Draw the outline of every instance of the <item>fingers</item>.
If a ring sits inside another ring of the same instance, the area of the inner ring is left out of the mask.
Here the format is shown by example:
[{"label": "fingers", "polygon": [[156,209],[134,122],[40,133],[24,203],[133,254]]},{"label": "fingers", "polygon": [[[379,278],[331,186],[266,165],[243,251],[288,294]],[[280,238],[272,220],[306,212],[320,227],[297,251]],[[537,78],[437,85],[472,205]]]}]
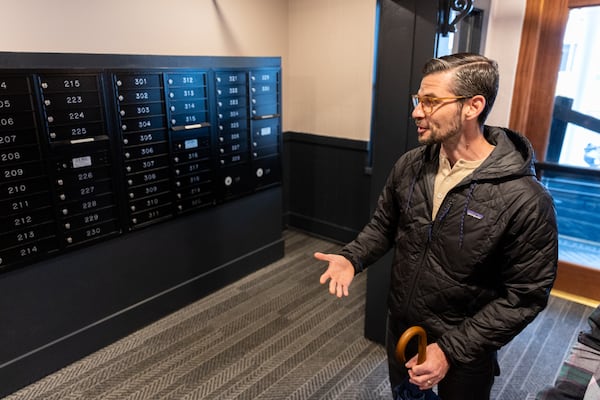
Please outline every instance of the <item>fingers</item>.
[{"label": "fingers", "polygon": [[338,281],[334,279],[327,273],[322,274],[320,278],[320,283],[325,284],[329,279],[329,293],[336,296],[340,298],[344,296],[348,296],[349,294],[348,286],[343,284]]},{"label": "fingers", "polygon": [[425,390],[433,388],[440,380],[435,374],[431,373],[426,373],[418,375],[411,369],[408,370],[410,379],[409,381],[419,387],[420,390]]},{"label": "fingers", "polygon": [[314,258],[315,258],[322,261],[326,261],[328,262],[333,261],[333,257],[334,258],[332,255],[319,252],[315,252],[314,254]]},{"label": "fingers", "polygon": [[321,275],[319,280],[321,284],[325,284],[329,279],[329,287],[328,287],[330,294],[337,296],[339,298],[349,295],[349,283],[352,279],[351,276],[349,280],[345,275],[349,275],[344,270],[345,266],[340,263],[340,259],[344,259],[338,255],[315,252],[314,257],[319,260],[329,262],[329,265],[326,271]]},{"label": "fingers", "polygon": [[427,347],[427,360],[421,364],[417,364],[417,355],[407,363],[407,367],[410,363],[411,369],[409,373],[411,376],[411,382],[417,385],[423,390],[428,389],[438,384],[446,375],[450,367],[447,358],[437,343],[430,343]]}]

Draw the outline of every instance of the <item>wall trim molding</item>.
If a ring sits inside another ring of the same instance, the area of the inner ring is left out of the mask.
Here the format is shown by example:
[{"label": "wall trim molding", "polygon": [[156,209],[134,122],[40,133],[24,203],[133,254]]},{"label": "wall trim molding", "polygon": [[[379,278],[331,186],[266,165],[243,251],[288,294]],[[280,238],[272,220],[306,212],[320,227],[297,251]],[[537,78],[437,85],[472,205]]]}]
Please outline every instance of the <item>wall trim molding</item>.
[{"label": "wall trim molding", "polygon": [[369,151],[369,142],[353,139],[335,137],[291,131],[287,131],[283,133],[283,142],[298,142],[312,144],[321,146],[325,146],[343,148],[351,150],[364,151]]}]

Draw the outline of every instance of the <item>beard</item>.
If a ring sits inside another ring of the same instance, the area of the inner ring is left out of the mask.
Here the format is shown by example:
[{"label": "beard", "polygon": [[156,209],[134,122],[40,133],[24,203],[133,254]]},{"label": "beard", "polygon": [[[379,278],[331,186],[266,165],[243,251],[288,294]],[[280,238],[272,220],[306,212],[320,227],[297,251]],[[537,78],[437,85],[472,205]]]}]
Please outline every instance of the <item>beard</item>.
[{"label": "beard", "polygon": [[[420,135],[418,138],[419,143],[425,145],[440,144],[444,142],[451,141],[459,136],[462,129],[461,111],[462,107],[460,107],[457,111],[455,118],[450,119],[449,121],[445,121],[445,126],[443,127],[438,123],[429,119],[428,122],[428,135]],[[415,121],[418,126],[420,121]]]}]

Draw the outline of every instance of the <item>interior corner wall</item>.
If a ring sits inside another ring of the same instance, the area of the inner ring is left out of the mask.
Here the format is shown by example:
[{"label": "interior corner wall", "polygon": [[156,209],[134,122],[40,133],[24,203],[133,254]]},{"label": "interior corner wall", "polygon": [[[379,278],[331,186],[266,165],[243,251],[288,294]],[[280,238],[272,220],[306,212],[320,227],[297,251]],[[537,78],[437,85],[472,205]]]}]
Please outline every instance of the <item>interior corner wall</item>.
[{"label": "interior corner wall", "polygon": [[510,118],[510,113],[519,53],[526,4],[526,0],[491,0],[490,13],[485,44],[484,55],[499,62],[500,82],[498,95],[494,106],[486,122],[490,125],[501,126],[508,126]]},{"label": "interior corner wall", "polygon": [[376,9],[377,0],[290,0],[289,5],[289,59],[286,72],[288,78],[284,92],[286,110],[284,130],[363,141],[368,141],[370,136]]}]

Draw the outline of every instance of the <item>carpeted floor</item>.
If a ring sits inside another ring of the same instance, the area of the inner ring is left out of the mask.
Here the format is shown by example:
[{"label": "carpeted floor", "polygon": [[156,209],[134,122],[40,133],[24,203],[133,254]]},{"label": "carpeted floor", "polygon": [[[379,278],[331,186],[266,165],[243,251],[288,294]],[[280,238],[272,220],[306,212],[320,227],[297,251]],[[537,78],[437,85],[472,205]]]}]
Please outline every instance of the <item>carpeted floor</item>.
[{"label": "carpeted floor", "polygon": [[[9,396],[7,400],[26,399],[119,399],[391,399],[384,348],[363,338],[366,274],[358,275],[351,288],[351,297],[341,300],[330,296],[326,288],[317,282],[325,264],[312,259],[313,251],[334,252],[340,246],[289,229],[285,232],[286,257],[237,282],[218,291],[47,377]],[[502,374],[494,386],[493,398],[499,400],[521,400],[552,382],[577,333],[586,327],[586,319],[592,308],[553,297],[549,306],[540,317],[500,353]]]}]

